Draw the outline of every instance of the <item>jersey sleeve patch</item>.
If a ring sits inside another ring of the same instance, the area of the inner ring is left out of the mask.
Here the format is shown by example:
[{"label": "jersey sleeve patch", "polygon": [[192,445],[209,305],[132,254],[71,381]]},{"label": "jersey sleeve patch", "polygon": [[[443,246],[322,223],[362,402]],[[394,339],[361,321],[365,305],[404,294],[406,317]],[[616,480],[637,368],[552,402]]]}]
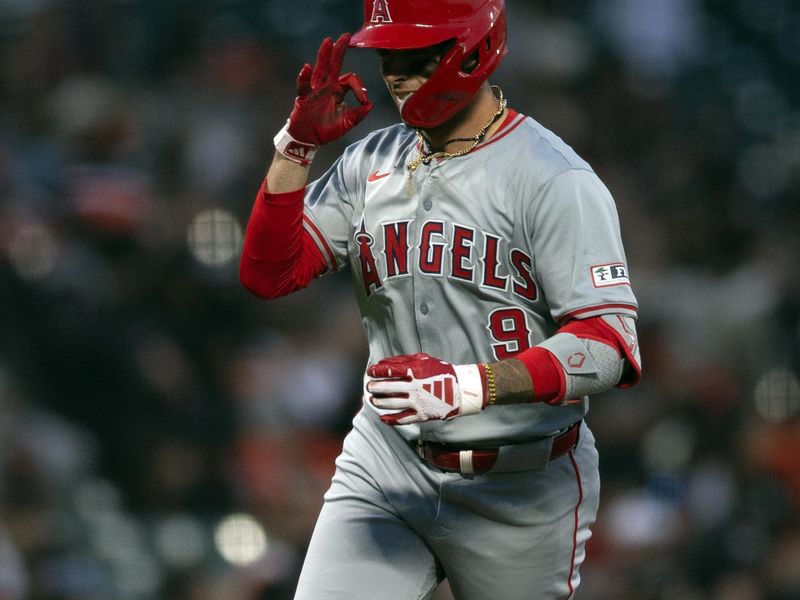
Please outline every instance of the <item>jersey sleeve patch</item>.
[{"label": "jersey sleeve patch", "polygon": [[630,285],[630,281],[627,268],[624,263],[612,263],[608,264],[592,266],[590,271],[594,288],[598,288],[622,285]]}]

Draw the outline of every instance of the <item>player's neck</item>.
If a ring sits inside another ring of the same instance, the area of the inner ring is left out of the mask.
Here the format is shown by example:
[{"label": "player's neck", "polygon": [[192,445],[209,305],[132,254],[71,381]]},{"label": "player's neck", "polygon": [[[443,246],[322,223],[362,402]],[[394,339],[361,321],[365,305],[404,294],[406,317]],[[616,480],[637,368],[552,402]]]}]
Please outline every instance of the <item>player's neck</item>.
[{"label": "player's neck", "polygon": [[[456,115],[441,125],[433,128],[426,129],[422,132],[433,150],[439,150],[443,149],[449,152],[457,152],[470,146],[470,140],[447,142],[456,138],[472,138],[495,116],[498,110],[498,99],[489,85],[485,83],[472,102]],[[483,139],[488,139],[500,126],[503,118],[497,118],[488,129]]]}]

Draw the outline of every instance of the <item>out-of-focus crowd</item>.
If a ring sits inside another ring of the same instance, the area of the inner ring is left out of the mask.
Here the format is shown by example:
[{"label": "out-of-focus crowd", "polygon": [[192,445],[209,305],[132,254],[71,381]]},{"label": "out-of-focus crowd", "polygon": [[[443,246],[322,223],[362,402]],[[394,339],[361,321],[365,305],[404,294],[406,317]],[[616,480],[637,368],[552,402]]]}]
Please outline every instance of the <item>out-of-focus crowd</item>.
[{"label": "out-of-focus crowd", "polygon": [[[290,111],[297,69],[313,57],[320,38],[359,27],[363,3],[355,0],[0,0],[0,600],[225,600],[289,598],[342,439],[358,406],[366,349],[346,275],[326,277],[293,297],[264,303],[248,295],[237,282],[243,228],[272,150],[272,138]],[[644,378],[636,388],[595,398],[588,420],[598,440],[603,481],[600,516],[588,548],[580,596],[595,600],[795,600],[800,598],[800,37],[800,6],[791,0],[508,0],[510,54],[494,78],[515,108],[555,130],[594,166],[617,200],[634,288],[639,299]],[[313,168],[318,175],[350,141],[398,118],[384,93],[373,54],[356,50],[345,65],[362,75],[377,109],[348,138],[323,149]]]}]

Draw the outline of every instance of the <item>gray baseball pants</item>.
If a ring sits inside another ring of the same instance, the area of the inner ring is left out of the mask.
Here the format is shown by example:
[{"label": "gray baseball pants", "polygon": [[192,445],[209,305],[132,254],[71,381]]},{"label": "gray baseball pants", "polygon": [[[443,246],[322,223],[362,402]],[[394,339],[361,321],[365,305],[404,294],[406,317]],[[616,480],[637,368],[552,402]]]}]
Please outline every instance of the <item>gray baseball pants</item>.
[{"label": "gray baseball pants", "polygon": [[416,600],[428,598],[441,580],[446,576],[457,600],[571,600],[580,581],[579,568],[585,557],[585,545],[597,512],[599,496],[598,457],[590,429],[583,422],[577,448],[535,469],[467,475],[442,471],[421,460],[408,442],[390,427],[381,423],[371,410],[363,408],[353,421],[354,427],[347,436],[309,546],[296,593],[295,600]]}]

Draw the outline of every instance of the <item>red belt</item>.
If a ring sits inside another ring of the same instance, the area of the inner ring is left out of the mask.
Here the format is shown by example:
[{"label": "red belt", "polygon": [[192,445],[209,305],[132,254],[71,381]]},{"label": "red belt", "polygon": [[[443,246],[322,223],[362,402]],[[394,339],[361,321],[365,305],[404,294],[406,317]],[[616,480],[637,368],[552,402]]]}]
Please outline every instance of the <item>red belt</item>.
[{"label": "red belt", "polygon": [[[488,471],[494,466],[499,454],[499,448],[469,449],[459,449],[447,444],[418,440],[416,448],[418,455],[429,463],[443,470],[457,472],[464,474],[483,473]],[[549,460],[553,460],[565,454],[577,446],[581,421],[578,421],[565,431],[554,438],[550,454]]]}]

